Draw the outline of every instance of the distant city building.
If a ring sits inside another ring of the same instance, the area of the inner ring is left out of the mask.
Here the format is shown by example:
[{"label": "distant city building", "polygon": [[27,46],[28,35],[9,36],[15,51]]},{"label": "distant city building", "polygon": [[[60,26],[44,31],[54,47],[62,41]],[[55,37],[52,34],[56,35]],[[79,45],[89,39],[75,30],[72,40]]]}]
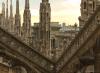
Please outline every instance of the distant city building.
[{"label": "distant city building", "polygon": [[[55,39],[55,46],[54,46],[56,49],[55,53],[56,52],[55,56],[57,57],[55,58],[59,58],[59,55],[60,57],[62,53],[66,50],[68,46],[75,37],[76,35],[79,31],[79,27],[75,25],[66,25],[64,24],[66,23],[62,24],[62,26],[58,31],[58,33],[55,33],[53,39],[54,41]],[[54,43],[53,41],[52,43]]]},{"label": "distant city building", "polygon": [[[48,49],[49,53],[48,52],[49,58],[53,59],[52,58],[56,59],[60,58],[58,57],[62,55],[60,54],[62,54],[65,49],[66,51],[66,49],[70,43],[71,41],[79,31],[79,27],[76,25],[78,24],[76,24],[72,26],[70,25],[66,26],[66,24],[65,23],[61,24],[58,23],[60,22],[51,22],[50,25],[50,48]],[[38,35],[39,29],[39,23],[34,23],[33,30],[33,34],[34,38],[33,39],[34,47],[36,47],[39,52],[40,50],[39,45],[40,45],[38,37],[39,37],[39,33]]]}]

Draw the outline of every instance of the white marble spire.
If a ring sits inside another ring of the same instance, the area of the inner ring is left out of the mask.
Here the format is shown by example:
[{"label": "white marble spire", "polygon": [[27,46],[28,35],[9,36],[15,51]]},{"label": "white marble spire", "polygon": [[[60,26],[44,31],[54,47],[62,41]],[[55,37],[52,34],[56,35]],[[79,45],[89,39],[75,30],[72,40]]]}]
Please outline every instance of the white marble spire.
[{"label": "white marble spire", "polygon": [[15,19],[15,23],[14,28],[15,36],[21,37],[21,21],[19,9],[19,0],[16,0],[16,10]]}]

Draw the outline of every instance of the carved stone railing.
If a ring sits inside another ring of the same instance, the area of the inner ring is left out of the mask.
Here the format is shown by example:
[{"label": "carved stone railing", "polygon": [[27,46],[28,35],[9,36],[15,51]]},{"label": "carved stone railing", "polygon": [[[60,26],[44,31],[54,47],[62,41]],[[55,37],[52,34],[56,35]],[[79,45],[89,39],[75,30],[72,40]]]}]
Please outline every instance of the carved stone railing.
[{"label": "carved stone railing", "polygon": [[32,48],[27,45],[21,41],[20,40],[9,33],[1,28],[0,29],[0,42],[1,42],[10,47],[13,51],[17,52],[28,59],[29,60],[35,64],[39,67],[44,69],[45,70],[49,71],[50,73],[53,69],[54,65],[53,66],[54,63],[48,59],[41,55],[41,54],[34,50],[34,48]]},{"label": "carved stone railing", "polygon": [[[75,54],[80,48],[81,50],[81,48],[85,43],[86,45],[86,43],[88,40],[93,34],[94,33],[99,33],[94,31],[97,31],[97,29],[100,29],[100,25],[99,27],[100,21],[100,7],[98,7],[94,13],[90,16],[87,22],[86,22],[84,27],[83,27],[75,38],[67,48],[67,49],[59,59],[57,62],[56,67],[57,72],[62,69],[63,66],[68,63],[68,62]],[[99,13],[99,17],[98,15]]]}]

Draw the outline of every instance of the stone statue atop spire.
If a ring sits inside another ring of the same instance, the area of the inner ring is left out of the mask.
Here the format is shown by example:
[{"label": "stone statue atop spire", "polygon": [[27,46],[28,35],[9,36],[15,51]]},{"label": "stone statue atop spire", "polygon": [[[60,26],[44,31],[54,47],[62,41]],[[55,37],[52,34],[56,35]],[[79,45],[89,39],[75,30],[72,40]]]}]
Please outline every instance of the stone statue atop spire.
[{"label": "stone statue atop spire", "polygon": [[14,28],[15,36],[21,37],[21,21],[19,9],[19,0],[16,0],[16,10],[15,19],[15,23]]},{"label": "stone statue atop spire", "polygon": [[29,7],[29,0],[25,0],[25,6],[23,18],[23,27],[22,25],[23,31],[22,32],[23,40],[28,44],[30,44],[31,38],[31,15]]}]

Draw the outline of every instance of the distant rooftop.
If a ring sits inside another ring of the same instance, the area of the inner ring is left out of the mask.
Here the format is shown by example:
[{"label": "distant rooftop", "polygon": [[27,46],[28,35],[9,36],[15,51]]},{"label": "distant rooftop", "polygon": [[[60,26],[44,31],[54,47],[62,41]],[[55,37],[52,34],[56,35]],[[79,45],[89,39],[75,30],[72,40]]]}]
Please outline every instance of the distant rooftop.
[{"label": "distant rooftop", "polygon": [[60,30],[61,32],[72,31],[79,31],[79,28],[76,23],[73,25],[68,25],[66,26],[65,22],[64,24],[63,22],[62,27]]},{"label": "distant rooftop", "polygon": [[[58,23],[60,22],[51,22],[50,26],[53,27],[59,27],[60,29],[61,25],[61,24]],[[34,27],[38,27],[39,25],[39,23],[34,23]]]}]

